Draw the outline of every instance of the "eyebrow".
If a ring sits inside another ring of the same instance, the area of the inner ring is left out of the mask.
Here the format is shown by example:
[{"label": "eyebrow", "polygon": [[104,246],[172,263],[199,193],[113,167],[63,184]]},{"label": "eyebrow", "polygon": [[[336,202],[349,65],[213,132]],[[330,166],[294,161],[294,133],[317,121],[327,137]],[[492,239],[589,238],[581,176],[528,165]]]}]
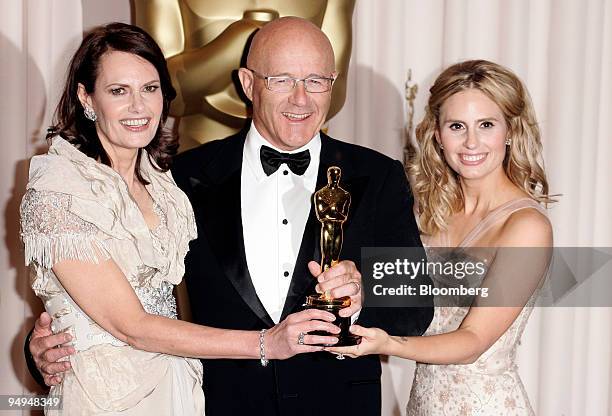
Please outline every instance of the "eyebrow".
[{"label": "eyebrow", "polygon": [[[480,123],[480,122],[487,121],[495,121],[499,122],[500,121],[497,117],[493,116],[489,117],[486,117],[475,120]],[[453,123],[457,122],[458,123],[465,123],[465,121],[458,119],[450,119],[444,121],[444,124]]]},{"label": "eyebrow", "polygon": [[[130,84],[128,84],[117,82],[112,82],[108,84],[103,88],[108,88],[112,86],[122,87],[126,88],[125,87],[129,88],[131,87]],[[154,79],[143,84],[143,86],[147,86],[151,84],[157,83],[161,83],[159,79]]]},{"label": "eyebrow", "polygon": [[[310,78],[330,78],[333,76],[329,75],[329,76],[313,73],[311,73],[305,77],[305,79]],[[267,77],[282,77],[299,78],[287,73],[279,73],[281,74],[273,75],[267,75]]]}]

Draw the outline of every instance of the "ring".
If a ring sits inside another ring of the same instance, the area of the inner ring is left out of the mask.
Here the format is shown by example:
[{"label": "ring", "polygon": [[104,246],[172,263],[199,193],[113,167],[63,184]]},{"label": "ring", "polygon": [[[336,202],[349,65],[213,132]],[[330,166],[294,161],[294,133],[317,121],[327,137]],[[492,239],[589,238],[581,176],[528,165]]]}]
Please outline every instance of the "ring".
[{"label": "ring", "polygon": [[304,345],[304,340],[305,334],[304,332],[300,332],[298,336],[297,343],[299,345]]},{"label": "ring", "polygon": [[360,284],[358,282],[354,281],[352,283],[356,285],[357,290],[356,293],[359,293],[360,289]]},{"label": "ring", "polygon": [[344,360],[345,358],[345,357],[342,353],[338,353],[336,356],[336,359],[339,360]]}]

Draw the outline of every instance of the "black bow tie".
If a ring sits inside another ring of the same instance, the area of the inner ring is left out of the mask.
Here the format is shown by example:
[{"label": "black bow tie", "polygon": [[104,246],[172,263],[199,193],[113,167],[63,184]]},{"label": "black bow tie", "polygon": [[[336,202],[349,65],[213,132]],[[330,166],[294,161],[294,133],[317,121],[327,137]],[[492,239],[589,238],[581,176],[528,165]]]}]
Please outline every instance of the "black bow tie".
[{"label": "black bow tie", "polygon": [[279,166],[283,163],[286,163],[293,173],[297,175],[303,175],[307,168],[310,162],[310,154],[308,149],[298,153],[282,153],[263,145],[260,150],[260,157],[263,169],[267,176],[269,176],[278,170]]}]

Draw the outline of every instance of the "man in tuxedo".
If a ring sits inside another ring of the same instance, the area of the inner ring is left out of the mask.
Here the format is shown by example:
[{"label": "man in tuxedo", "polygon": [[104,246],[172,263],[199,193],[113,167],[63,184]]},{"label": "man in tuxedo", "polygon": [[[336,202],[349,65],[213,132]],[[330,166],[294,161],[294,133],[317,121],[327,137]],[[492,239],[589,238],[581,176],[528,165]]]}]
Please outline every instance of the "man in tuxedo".
[{"label": "man in tuxedo", "polygon": [[[252,103],[252,123],[243,131],[226,139],[210,142],[179,155],[174,163],[173,176],[192,202],[198,225],[198,239],[192,242],[186,261],[186,280],[194,323],[217,327],[254,330],[270,328],[285,320],[295,333],[296,346],[303,338],[307,345],[310,335],[298,336],[306,324],[301,312],[306,295],[330,290],[332,297],[351,296],[352,305],[341,313],[366,326],[377,326],[394,335],[421,335],[432,318],[431,298],[421,308],[372,308],[362,307],[361,275],[358,270],[362,247],[422,246],[412,212],[412,200],[402,164],[371,150],[332,139],[320,131],[330,105],[331,89],[336,76],[333,51],[328,38],[312,22],[288,16],[268,23],[254,36],[245,67],[238,72],[245,93]],[[285,360],[274,360],[264,366],[264,360],[203,360],[205,371],[204,383],[207,415],[316,415],[325,414],[377,415],[381,410],[380,362],[377,356],[340,360],[326,352],[297,355]],[[351,207],[344,229],[344,239],[340,263],[319,276],[319,225],[312,207],[312,194],[327,183],[326,172],[331,165],[342,169],[342,187],[351,193]],[[39,323],[29,346],[38,366],[50,374],[63,368],[50,362],[62,353],[47,355],[46,348],[53,344]],[[417,277],[417,284],[430,282],[425,275]]]}]

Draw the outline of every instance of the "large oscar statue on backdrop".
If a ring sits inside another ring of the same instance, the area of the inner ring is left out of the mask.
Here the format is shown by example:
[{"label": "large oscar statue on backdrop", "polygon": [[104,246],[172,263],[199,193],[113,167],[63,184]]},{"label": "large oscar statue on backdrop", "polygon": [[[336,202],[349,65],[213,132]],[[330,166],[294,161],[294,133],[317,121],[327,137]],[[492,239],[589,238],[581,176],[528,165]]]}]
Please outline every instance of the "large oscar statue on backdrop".
[{"label": "large oscar statue on backdrop", "polygon": [[327,117],[330,118],[340,110],[345,101],[346,89],[346,79],[351,47],[351,24],[355,0],[137,0],[133,0],[135,23],[149,32],[160,45],[168,61],[170,71],[178,94],[172,105],[171,115],[178,118],[182,151],[210,140],[229,136],[243,127],[248,111],[238,83],[234,82],[235,70],[239,68],[245,52],[245,46],[253,32],[267,22],[282,16],[292,15],[306,18],[320,27],[330,39],[335,53],[336,67],[339,75],[334,84],[331,107]]}]

